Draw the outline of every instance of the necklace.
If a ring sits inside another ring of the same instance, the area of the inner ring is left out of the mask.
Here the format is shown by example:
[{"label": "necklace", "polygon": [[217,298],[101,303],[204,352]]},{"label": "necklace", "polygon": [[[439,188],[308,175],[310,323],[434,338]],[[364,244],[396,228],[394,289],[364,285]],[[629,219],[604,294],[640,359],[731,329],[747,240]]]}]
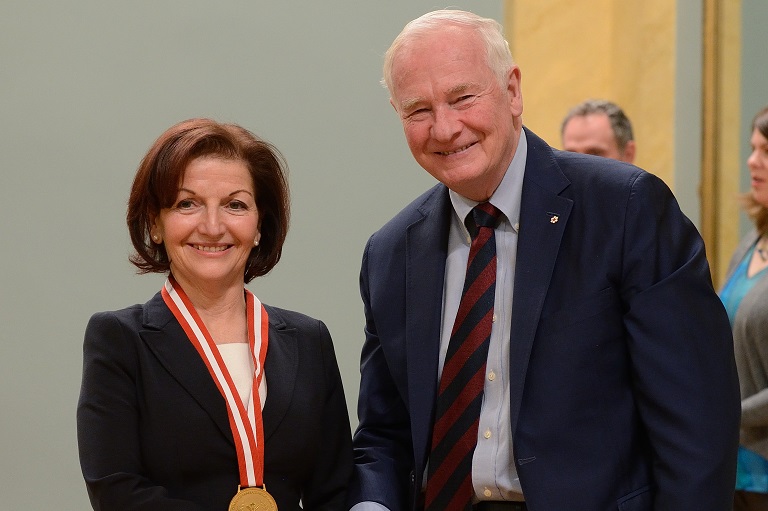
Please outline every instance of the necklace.
[{"label": "necklace", "polygon": [[762,262],[764,262],[768,261],[768,249],[764,247],[764,242],[765,238],[763,237],[762,236],[756,246],[756,250]]}]

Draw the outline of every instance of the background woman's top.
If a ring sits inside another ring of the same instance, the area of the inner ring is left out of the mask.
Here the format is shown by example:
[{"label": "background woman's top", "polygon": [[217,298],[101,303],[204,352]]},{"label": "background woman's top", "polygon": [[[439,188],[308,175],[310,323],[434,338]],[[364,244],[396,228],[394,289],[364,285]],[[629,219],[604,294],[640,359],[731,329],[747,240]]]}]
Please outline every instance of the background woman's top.
[{"label": "background woman's top", "polygon": [[720,296],[726,307],[733,329],[735,357],[739,375],[742,403],[741,444],[768,459],[768,279],[766,270],[761,271],[751,277],[747,276],[747,268],[759,237],[757,232],[753,231],[742,239],[731,260],[726,281]]}]

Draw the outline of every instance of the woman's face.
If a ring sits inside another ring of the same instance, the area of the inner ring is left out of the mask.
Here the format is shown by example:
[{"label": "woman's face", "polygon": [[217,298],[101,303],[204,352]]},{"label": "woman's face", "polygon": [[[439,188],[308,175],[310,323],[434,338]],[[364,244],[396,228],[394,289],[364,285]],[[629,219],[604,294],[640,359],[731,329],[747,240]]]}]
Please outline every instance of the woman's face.
[{"label": "woman's face", "polygon": [[768,140],[759,130],[755,129],[752,134],[750,141],[752,151],[747,161],[751,177],[751,191],[753,196],[756,201],[765,207],[768,207]]},{"label": "woman's face", "polygon": [[163,242],[169,258],[171,272],[182,288],[199,287],[211,287],[223,289],[235,285],[243,286],[245,267],[251,250],[260,237],[260,218],[256,205],[254,185],[247,167],[243,161],[204,156],[191,161],[185,170],[180,188],[173,207],[162,209],[154,222],[150,234],[155,243]]}]

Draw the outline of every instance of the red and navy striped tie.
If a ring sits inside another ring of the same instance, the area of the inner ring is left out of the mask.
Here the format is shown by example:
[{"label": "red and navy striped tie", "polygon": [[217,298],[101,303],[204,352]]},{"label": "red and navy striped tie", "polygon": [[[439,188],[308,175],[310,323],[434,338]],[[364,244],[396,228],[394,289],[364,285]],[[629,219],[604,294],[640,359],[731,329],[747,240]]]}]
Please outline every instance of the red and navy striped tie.
[{"label": "red and navy striped tie", "polygon": [[496,251],[494,229],[501,211],[487,202],[478,205],[471,211],[477,228],[471,243],[463,292],[450,338],[439,387],[429,462],[425,500],[425,511],[454,511],[471,509],[473,492],[471,476],[472,457],[476,445],[486,363],[493,319],[496,272]]}]

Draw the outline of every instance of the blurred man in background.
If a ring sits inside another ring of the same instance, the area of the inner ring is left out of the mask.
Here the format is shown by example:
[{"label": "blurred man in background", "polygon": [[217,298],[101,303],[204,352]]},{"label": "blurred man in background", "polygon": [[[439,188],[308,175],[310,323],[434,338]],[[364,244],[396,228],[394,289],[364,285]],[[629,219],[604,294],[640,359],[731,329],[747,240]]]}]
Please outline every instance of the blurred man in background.
[{"label": "blurred man in background", "polygon": [[609,101],[590,99],[575,106],[568,112],[561,126],[561,133],[563,149],[567,151],[600,156],[630,163],[634,162],[636,147],[633,137],[632,127],[628,118],[619,106]]}]

